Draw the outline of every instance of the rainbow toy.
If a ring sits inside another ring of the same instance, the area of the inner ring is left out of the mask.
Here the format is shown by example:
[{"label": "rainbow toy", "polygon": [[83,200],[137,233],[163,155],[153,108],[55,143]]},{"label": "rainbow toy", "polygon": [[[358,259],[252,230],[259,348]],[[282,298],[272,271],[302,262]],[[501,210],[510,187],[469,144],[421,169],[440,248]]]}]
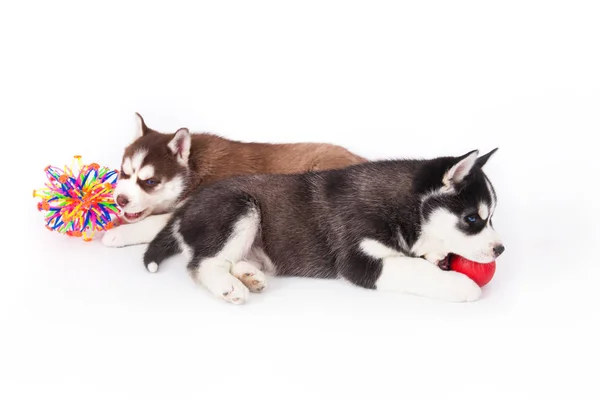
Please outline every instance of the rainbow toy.
[{"label": "rainbow toy", "polygon": [[62,169],[51,166],[46,167],[45,170],[48,180],[44,188],[33,191],[33,196],[42,199],[37,205],[38,210],[46,212],[45,219],[48,230],[54,231],[74,237],[82,237],[85,242],[92,241],[95,231],[105,231],[110,229],[114,226],[113,217],[119,217],[119,210],[113,199],[113,193],[118,176],[118,171],[103,167],[95,163],[84,165],[81,160],[81,156],[75,156],[70,168],[66,166]]}]

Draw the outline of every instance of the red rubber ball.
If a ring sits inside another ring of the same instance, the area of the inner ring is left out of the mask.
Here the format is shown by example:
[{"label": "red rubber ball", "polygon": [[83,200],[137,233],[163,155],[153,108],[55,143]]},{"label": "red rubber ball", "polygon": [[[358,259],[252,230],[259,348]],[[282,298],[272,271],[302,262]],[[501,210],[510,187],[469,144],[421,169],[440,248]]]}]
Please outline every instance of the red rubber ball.
[{"label": "red rubber ball", "polygon": [[495,261],[483,264],[472,261],[458,255],[452,255],[450,262],[450,268],[455,271],[465,274],[481,287],[482,287],[489,283],[493,277],[496,269],[496,265]]}]

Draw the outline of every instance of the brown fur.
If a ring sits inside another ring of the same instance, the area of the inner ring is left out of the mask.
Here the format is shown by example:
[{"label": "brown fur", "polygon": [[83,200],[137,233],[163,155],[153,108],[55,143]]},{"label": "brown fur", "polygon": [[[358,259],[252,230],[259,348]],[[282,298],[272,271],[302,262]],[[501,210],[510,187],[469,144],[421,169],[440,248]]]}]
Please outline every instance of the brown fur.
[{"label": "brown fur", "polygon": [[[367,159],[352,153],[346,149],[337,145],[322,143],[301,143],[279,144],[234,141],[209,133],[193,133],[191,137],[191,147],[189,159],[190,181],[184,197],[200,185],[206,185],[235,176],[255,174],[288,174],[341,168],[368,161]],[[178,173],[180,167],[170,158],[174,156],[166,146],[176,135],[160,133],[147,127],[142,118],[138,113],[141,123],[142,135],[125,150],[124,158],[130,156],[141,146],[149,150],[144,164],[151,163],[168,179]]]}]

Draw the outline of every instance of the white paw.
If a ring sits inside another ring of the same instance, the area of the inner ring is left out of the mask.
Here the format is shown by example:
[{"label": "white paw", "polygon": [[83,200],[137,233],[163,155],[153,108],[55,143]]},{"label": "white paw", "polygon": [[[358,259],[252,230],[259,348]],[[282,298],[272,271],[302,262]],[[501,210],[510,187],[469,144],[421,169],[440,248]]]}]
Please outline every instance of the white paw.
[{"label": "white paw", "polygon": [[482,292],[481,288],[472,280],[465,275],[454,271],[448,271],[444,273],[446,279],[441,280],[437,282],[434,292],[434,296],[442,300],[452,302],[470,302],[478,300],[481,296]]},{"label": "white paw", "polygon": [[250,263],[242,261],[232,267],[231,272],[234,276],[240,280],[250,291],[258,293],[263,291],[267,286],[266,275],[261,271]]},{"label": "white paw", "polygon": [[239,278],[248,289],[253,292],[261,292],[267,287],[266,276],[260,271],[256,271],[258,272],[252,273],[248,272]]},{"label": "white paw", "polygon": [[247,300],[249,296],[249,290],[242,282],[230,274],[226,274],[219,279],[212,283],[211,291],[217,296],[221,297],[226,301],[233,304],[244,304]]},{"label": "white paw", "polygon": [[115,227],[105,232],[102,238],[102,242],[105,246],[110,247],[122,247],[126,245],[124,231],[123,227]]}]

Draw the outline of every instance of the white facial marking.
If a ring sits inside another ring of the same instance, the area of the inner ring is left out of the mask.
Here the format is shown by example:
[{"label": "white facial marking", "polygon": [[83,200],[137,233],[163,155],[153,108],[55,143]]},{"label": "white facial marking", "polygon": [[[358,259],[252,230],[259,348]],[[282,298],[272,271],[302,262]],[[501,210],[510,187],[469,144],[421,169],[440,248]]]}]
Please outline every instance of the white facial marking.
[{"label": "white facial marking", "polygon": [[468,235],[464,233],[458,228],[459,217],[447,210],[441,208],[434,211],[421,227],[421,235],[411,250],[416,254],[420,256],[428,254],[445,254],[454,253],[476,262],[485,263],[492,262],[495,258],[492,248],[501,242],[499,235],[488,225],[479,233],[472,235]]},{"label": "white facial marking", "polygon": [[125,196],[128,200],[127,204],[123,209],[123,213],[131,213],[131,214],[145,211],[146,207],[142,204],[144,196],[143,192],[137,183],[138,176],[137,175],[143,161],[147,154],[147,149],[140,149],[134,153],[134,155],[125,159],[122,167],[123,171],[128,177],[121,177],[118,179],[114,194],[114,198],[116,199],[121,195]]},{"label": "white facial marking", "polygon": [[148,206],[152,206],[156,212],[161,212],[170,211],[177,203],[185,188],[184,178],[180,176],[176,176],[170,180],[159,184],[151,194],[146,193]]},{"label": "white facial marking", "polygon": [[[153,213],[158,213],[171,212],[179,200],[185,188],[185,176],[177,176],[167,181],[162,182],[154,186],[152,190],[148,192],[140,187],[139,180],[143,181],[154,177],[157,172],[155,166],[149,164],[143,165],[145,159],[148,153],[147,149],[140,149],[131,157],[124,159],[122,168],[124,173],[129,176],[125,178],[122,177],[118,180],[114,195],[115,200],[120,195],[124,195],[128,201],[126,206],[122,210],[126,219],[128,215],[133,219],[129,222],[137,222],[145,218]],[[141,213],[142,214],[132,217],[130,215]]]},{"label": "white facial marking", "polygon": [[131,159],[132,169],[133,167],[133,173],[136,173],[140,169],[145,158],[148,152],[146,149],[141,149],[137,151],[136,151]]},{"label": "white facial marking", "polygon": [[489,210],[488,205],[482,202],[479,207],[478,211],[479,217],[483,220],[487,220],[487,219],[489,216]]},{"label": "white facial marking", "polygon": [[140,169],[137,175],[140,180],[146,180],[153,177],[154,175],[154,167],[151,165],[146,165]]},{"label": "white facial marking", "polygon": [[134,171],[133,170],[131,158],[128,157],[124,160],[122,168],[124,173],[127,175],[132,175]]}]

